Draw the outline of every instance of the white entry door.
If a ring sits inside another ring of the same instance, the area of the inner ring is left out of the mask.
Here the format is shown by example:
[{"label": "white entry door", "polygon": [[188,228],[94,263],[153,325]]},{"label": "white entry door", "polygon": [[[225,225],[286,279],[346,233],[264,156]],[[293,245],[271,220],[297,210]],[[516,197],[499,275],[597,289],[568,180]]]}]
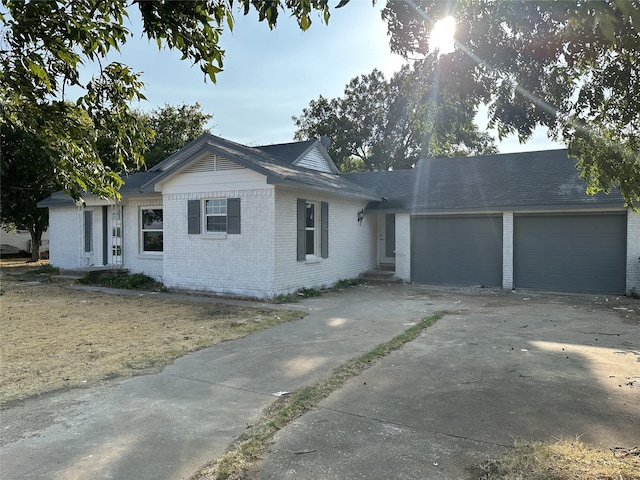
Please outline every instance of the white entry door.
[{"label": "white entry door", "polygon": [[395,241],[395,214],[385,214],[379,216],[378,229],[379,242],[378,246],[379,256],[379,264],[395,264],[395,248],[396,250]]}]

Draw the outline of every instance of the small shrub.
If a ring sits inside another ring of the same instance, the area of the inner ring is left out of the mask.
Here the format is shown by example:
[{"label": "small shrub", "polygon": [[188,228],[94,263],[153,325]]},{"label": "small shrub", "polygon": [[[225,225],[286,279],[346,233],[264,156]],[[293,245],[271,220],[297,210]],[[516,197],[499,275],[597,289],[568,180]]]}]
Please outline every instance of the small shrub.
[{"label": "small shrub", "polygon": [[103,280],[102,284],[109,287],[116,288],[133,289],[148,288],[157,286],[157,282],[152,278],[140,273],[135,273],[133,274],[109,278]]},{"label": "small shrub", "polygon": [[298,298],[296,295],[292,294],[283,294],[276,296],[274,299],[274,303],[278,304],[293,303],[297,302]]},{"label": "small shrub", "polygon": [[315,289],[311,288],[305,288],[307,287],[300,289],[297,294],[299,296],[305,298],[317,297],[321,296],[321,292]]},{"label": "small shrub", "polygon": [[339,280],[333,288],[335,290],[341,290],[360,285],[363,283],[362,279],[358,278],[354,278],[350,279],[345,279]]},{"label": "small shrub", "polygon": [[628,296],[633,299],[637,299],[636,300],[640,299],[640,295],[637,291],[635,287],[634,287],[629,290]]},{"label": "small shrub", "polygon": [[86,285],[88,285],[92,283],[92,281],[89,274],[87,274],[82,277],[76,280],[76,283]]},{"label": "small shrub", "polygon": [[40,274],[59,274],[59,268],[51,266],[52,265],[46,264],[48,265],[42,265],[37,268],[33,271],[33,273]]}]

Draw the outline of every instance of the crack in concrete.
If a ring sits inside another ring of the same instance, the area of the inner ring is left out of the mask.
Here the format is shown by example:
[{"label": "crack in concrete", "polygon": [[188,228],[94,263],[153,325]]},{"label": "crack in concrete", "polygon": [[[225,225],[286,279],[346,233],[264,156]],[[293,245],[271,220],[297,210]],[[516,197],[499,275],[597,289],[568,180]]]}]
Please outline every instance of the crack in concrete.
[{"label": "crack in concrete", "polygon": [[324,410],[342,414],[357,418],[360,418],[380,423],[409,429],[415,432],[426,432],[447,437],[455,438],[468,441],[507,448],[512,448],[514,445],[507,445],[499,443],[467,437],[450,433],[442,432],[437,430],[429,431],[417,428],[413,426],[401,423],[351,412],[347,412],[342,410],[324,407],[319,407],[318,410]]},{"label": "crack in concrete", "polygon": [[208,381],[206,380],[179,375],[167,373],[166,375],[172,377],[204,384],[214,386],[225,388],[233,390],[251,393],[258,395],[265,396],[273,396],[273,394],[264,392],[256,391],[251,389],[222,384],[222,383]]}]

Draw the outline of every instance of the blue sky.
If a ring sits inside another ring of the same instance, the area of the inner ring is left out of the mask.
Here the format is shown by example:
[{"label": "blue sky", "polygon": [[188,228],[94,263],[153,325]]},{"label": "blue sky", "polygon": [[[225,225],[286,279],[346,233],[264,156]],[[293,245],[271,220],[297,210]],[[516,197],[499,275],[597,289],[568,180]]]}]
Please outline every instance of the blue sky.
[{"label": "blue sky", "polygon": [[[167,103],[172,105],[200,103],[204,112],[215,115],[209,126],[213,134],[247,145],[259,145],[292,141],[295,128],[291,117],[300,115],[309,102],[321,95],[331,98],[341,96],[348,81],[356,76],[369,73],[376,67],[388,76],[401,67],[402,59],[390,53],[385,24],[380,17],[381,1],[373,8],[370,0],[352,0],[346,7],[333,11],[328,27],[317,18],[307,32],[301,32],[293,18],[281,14],[276,28],[270,31],[266,24],[258,22],[256,13],[252,11],[248,16],[236,13],[234,32],[224,31],[220,44],[226,51],[223,71],[218,76],[217,83],[205,82],[200,69],[186,61],[181,61],[179,52],[159,49],[138,34],[124,46],[121,58],[114,58],[142,73],[147,101],[140,104],[140,109],[149,110]],[[544,132],[540,131],[526,145],[519,145],[516,139],[508,139],[500,145],[501,152],[538,150],[563,147],[548,141]],[[138,29],[136,18],[132,16],[132,28]]]}]

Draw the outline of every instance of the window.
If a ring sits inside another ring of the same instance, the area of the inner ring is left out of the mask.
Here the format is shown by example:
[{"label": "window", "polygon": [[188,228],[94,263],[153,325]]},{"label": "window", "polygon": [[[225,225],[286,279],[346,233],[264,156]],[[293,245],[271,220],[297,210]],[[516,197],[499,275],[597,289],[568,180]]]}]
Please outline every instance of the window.
[{"label": "window", "polygon": [[306,202],[305,218],[306,240],[305,242],[306,246],[306,255],[315,255],[316,251],[316,227],[315,223],[316,219],[316,205],[310,202]]},{"label": "window", "polygon": [[141,213],[142,250],[142,251],[154,253],[155,252],[163,252],[163,210],[156,208],[142,208]]},{"label": "window", "polygon": [[213,199],[205,201],[205,226],[207,233],[223,233],[227,231],[227,199]]},{"label": "window", "polygon": [[328,258],[329,254],[329,206],[327,202],[311,202],[304,199],[297,199],[296,216],[297,246],[296,251],[297,261],[303,261],[319,256],[322,258]]},{"label": "window", "polygon": [[[187,230],[189,234],[214,234],[218,233],[237,234],[241,234],[241,211],[240,198],[227,198],[223,199],[208,199],[203,202],[200,200],[188,200],[187,205]],[[211,235],[210,238],[222,238],[222,235]],[[202,230],[202,222],[204,216],[204,232]],[[202,207],[204,204],[204,215],[202,213]]]}]

